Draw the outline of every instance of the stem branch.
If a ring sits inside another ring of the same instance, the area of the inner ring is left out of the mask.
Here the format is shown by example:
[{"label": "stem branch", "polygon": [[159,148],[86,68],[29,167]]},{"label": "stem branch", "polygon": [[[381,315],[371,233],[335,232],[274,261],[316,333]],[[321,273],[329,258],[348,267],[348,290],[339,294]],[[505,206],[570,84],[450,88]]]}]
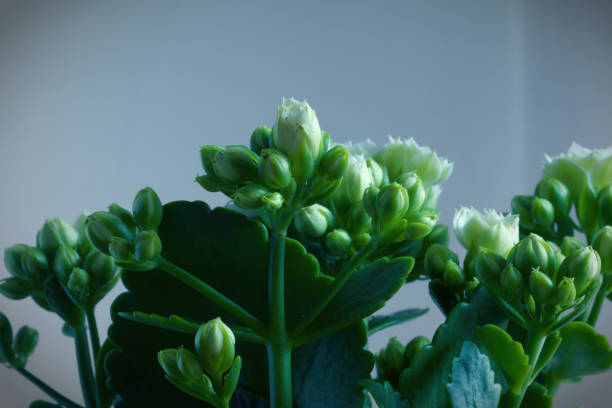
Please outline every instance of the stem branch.
[{"label": "stem branch", "polygon": [[89,332],[92,346],[93,357],[94,361],[97,357],[99,353],[100,347],[100,341],[98,329],[94,310],[95,306],[93,306],[87,310],[86,315]]},{"label": "stem branch", "polygon": [[78,368],[81,386],[86,408],[93,408],[97,407],[98,400],[97,391],[97,387],[92,367],[92,362],[90,354],[88,337],[84,327],[82,327],[75,330],[75,346]]},{"label": "stem branch", "polygon": [[84,408],[55,390],[43,381],[30,372],[24,368],[16,368],[16,370],[45,393],[59,404],[67,408]]}]

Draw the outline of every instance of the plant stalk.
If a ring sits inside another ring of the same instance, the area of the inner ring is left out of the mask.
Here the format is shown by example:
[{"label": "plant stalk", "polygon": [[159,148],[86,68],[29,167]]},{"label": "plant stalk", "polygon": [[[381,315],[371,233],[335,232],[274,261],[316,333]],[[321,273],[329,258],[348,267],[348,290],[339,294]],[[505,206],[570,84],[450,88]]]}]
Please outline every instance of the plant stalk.
[{"label": "plant stalk", "polygon": [[98,329],[94,310],[96,306],[93,306],[87,310],[86,315],[88,328],[91,341],[93,356],[94,362],[99,354],[100,346],[100,341]]},{"label": "plant stalk", "polygon": [[30,372],[24,368],[16,368],[16,370],[45,393],[59,404],[67,408],[84,408],[55,390],[43,381]]},{"label": "plant stalk", "polygon": [[75,348],[77,360],[80,382],[86,408],[96,408],[98,404],[97,387],[93,371],[91,357],[89,347],[89,340],[85,328],[82,327],[75,330]]},{"label": "plant stalk", "polygon": [[609,278],[606,276],[604,276],[603,282],[597,293],[595,300],[588,316],[587,322],[590,326],[594,327],[598,319],[601,309],[606,298],[608,283],[609,285]]},{"label": "plant stalk", "polygon": [[530,370],[521,389],[521,391],[517,394],[510,392],[508,392],[504,400],[503,408],[519,408],[522,402],[526,392],[530,385],[538,374],[539,373],[534,371],[547,336],[543,335],[539,331],[529,330],[529,333],[527,341],[527,348],[529,359]]}]

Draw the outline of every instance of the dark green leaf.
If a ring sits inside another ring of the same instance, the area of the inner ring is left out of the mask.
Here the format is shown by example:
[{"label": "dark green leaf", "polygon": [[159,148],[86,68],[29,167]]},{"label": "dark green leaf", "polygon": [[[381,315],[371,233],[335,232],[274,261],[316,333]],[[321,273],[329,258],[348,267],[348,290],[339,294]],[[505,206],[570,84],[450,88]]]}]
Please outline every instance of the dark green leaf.
[{"label": "dark green leaf", "polygon": [[368,320],[368,335],[371,335],[381,330],[407,321],[421,316],[428,312],[429,309],[423,309],[412,308],[408,309],[404,309],[388,315],[379,315],[371,316]]},{"label": "dark green leaf", "polygon": [[460,300],[456,293],[454,292],[446,285],[439,279],[434,279],[429,282],[429,292],[434,302],[441,312],[446,316],[450,313],[451,310],[458,304]]},{"label": "dark green leaf", "polygon": [[380,383],[380,382],[370,379],[359,381],[359,384],[369,391],[370,394],[377,404],[379,408],[408,408],[409,406],[407,402],[401,400],[399,393],[393,389],[389,382]]},{"label": "dark green leaf", "polygon": [[458,357],[454,359],[450,378],[450,382],[446,385],[450,400],[453,408],[470,408],[497,407],[499,403],[501,392],[501,385],[494,382],[494,375],[488,357],[480,352],[475,344],[469,341],[465,341]]},{"label": "dark green leaf", "polygon": [[521,404],[520,408],[552,408],[553,402],[553,397],[548,394],[548,390],[543,386],[537,383],[533,382],[529,387],[526,392]]},{"label": "dark green leaf", "polygon": [[154,313],[148,314],[136,311],[132,313],[119,313],[119,316],[136,322],[162,328],[168,330],[179,331],[179,332],[195,334],[199,328],[198,324],[188,321],[178,316],[174,315],[167,317],[159,315]]}]

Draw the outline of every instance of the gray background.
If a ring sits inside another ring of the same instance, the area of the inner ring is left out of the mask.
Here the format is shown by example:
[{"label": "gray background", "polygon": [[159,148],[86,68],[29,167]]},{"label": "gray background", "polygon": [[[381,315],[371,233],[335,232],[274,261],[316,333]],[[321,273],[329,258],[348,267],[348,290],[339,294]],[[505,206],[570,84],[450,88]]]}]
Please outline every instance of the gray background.
[{"label": "gray background", "polygon": [[[450,223],[455,208],[463,204],[508,210],[512,195],[531,192],[538,178],[543,155],[565,152],[572,140],[591,147],[604,147],[612,143],[612,3],[608,1],[415,1],[353,2],[225,2],[221,1],[137,2],[0,1],[0,244],[2,248],[18,242],[33,244],[36,232],[46,217],[58,215],[72,221],[82,209],[99,210],[113,201],[128,207],[136,190],[150,184],[165,201],[203,199],[215,205],[225,204],[225,197],[203,191],[192,179],[200,170],[198,147],[203,144],[247,143],[251,130],[261,124],[271,125],[282,96],[306,98],[317,111],[321,125],[339,142],[369,138],[383,144],[387,134],[414,138],[455,162],[455,172],[446,184],[440,202],[441,222]],[[41,345],[28,364],[31,370],[74,399],[81,401],[71,342],[60,334],[60,319],[35,307],[30,300],[15,302],[0,298],[0,308],[16,326],[29,324],[41,332]],[[431,335],[442,319],[421,283],[403,288],[384,310],[427,305],[433,309],[423,318],[373,336],[371,348],[377,351],[393,334],[404,342],[416,335]],[[578,385],[564,385],[558,394],[557,407],[605,407],[612,373],[588,378]],[[0,392],[3,408],[24,407],[42,394],[15,373],[1,367]],[[612,338],[612,306],[607,302],[598,328]],[[97,315],[103,329],[109,324],[107,309],[118,288],[99,306]]]}]

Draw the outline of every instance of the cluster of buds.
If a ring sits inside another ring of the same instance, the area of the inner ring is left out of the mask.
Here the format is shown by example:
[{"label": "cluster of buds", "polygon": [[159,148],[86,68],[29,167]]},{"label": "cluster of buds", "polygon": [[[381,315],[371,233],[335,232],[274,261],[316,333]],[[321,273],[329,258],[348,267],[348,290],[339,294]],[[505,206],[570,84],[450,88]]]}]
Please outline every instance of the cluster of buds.
[{"label": "cluster of buds", "polygon": [[148,186],[138,192],[133,203],[132,212],[115,204],[110,205],[107,212],[101,211],[90,214],[86,221],[86,232],[91,243],[100,253],[110,256],[119,267],[132,270],[149,270],[154,268],[161,253],[162,245],[156,230],[161,222],[163,214],[163,208],[160,200],[156,193]]},{"label": "cluster of buds", "polygon": [[526,328],[537,326],[545,333],[549,333],[576,318],[584,309],[601,284],[600,268],[601,262],[599,255],[592,247],[582,247],[574,241],[566,241],[564,245],[566,254],[558,250],[555,245],[546,241],[536,234],[530,234],[515,245],[506,258],[494,252],[482,249],[474,259],[474,269],[478,279],[491,291],[502,307],[516,322]]},{"label": "cluster of buds", "polygon": [[398,389],[399,385],[399,380],[402,372],[411,365],[415,358],[425,346],[429,345],[430,341],[426,338],[422,336],[417,336],[410,341],[405,347],[394,337],[390,339],[386,347],[379,352],[376,357],[376,367],[378,380],[387,381],[392,385],[394,389]]},{"label": "cluster of buds", "polygon": [[52,302],[45,288],[48,281],[57,280],[77,305],[92,307],[102,299],[112,288],[118,280],[117,268],[112,258],[99,253],[91,245],[86,236],[84,229],[85,215],[81,215],[73,227],[59,218],[48,219],[38,233],[36,248],[21,244],[7,248],[4,253],[4,262],[11,276],[0,284],[0,293],[12,299],[17,300],[31,296],[34,301],[46,310],[53,311]]},{"label": "cluster of buds", "polygon": [[195,353],[182,347],[177,349],[166,349],[158,352],[158,361],[169,381],[184,392],[219,408],[228,406],[229,401],[237,386],[241,369],[241,356],[235,356],[235,337],[230,328],[218,318],[201,325],[195,337]]},{"label": "cluster of buds", "polygon": [[10,323],[4,314],[0,313],[0,363],[5,364],[10,367],[21,368],[25,367],[28,359],[35,349],[39,339],[38,331],[27,326],[22,326],[18,331],[14,337],[12,328]]},{"label": "cluster of buds", "polygon": [[302,203],[314,203],[330,194],[339,184],[348,163],[348,151],[342,146],[329,149],[329,135],[321,130],[314,110],[305,102],[300,102],[292,98],[283,100],[282,105],[278,107],[277,118],[273,128],[263,126],[256,129],[251,136],[250,149],[241,145],[228,146],[206,145],[201,148],[202,164],[206,174],[195,178],[207,191],[221,191],[230,197],[238,207],[248,210],[264,209],[268,211],[277,210],[296,201]]}]

